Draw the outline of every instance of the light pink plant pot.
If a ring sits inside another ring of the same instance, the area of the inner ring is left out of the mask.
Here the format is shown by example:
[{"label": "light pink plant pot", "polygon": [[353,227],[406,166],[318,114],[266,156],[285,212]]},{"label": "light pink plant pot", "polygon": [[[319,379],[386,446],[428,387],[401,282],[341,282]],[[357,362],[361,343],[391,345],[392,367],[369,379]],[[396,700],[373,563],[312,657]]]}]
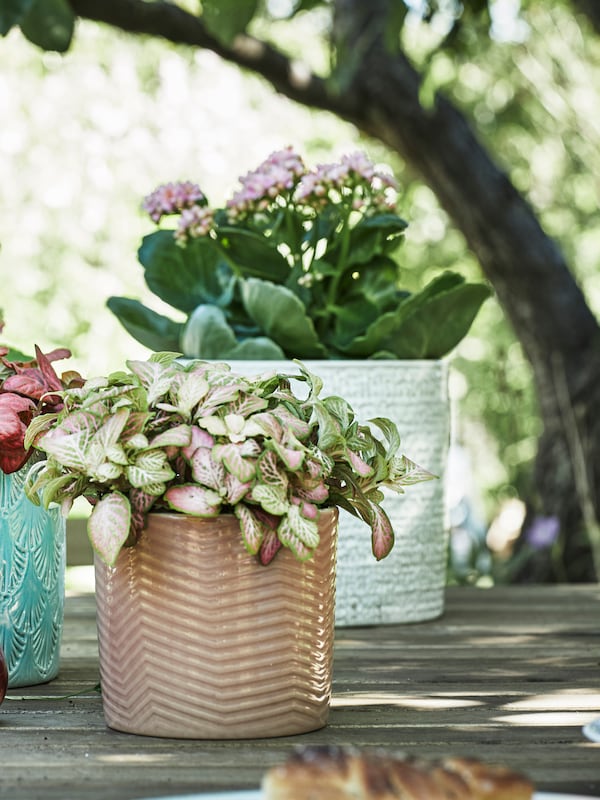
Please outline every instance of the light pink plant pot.
[{"label": "light pink plant pot", "polygon": [[106,722],[112,729],[152,736],[207,739],[255,738],[298,734],[323,727],[327,721],[330,701],[334,627],[337,509],[328,509],[321,512],[320,543],[315,558],[301,564],[287,548],[282,548],[269,566],[263,566],[243,548],[237,519],[229,514],[208,521],[180,514],[153,514],[135,547],[123,549],[113,569],[96,559],[96,593],[102,696]]}]

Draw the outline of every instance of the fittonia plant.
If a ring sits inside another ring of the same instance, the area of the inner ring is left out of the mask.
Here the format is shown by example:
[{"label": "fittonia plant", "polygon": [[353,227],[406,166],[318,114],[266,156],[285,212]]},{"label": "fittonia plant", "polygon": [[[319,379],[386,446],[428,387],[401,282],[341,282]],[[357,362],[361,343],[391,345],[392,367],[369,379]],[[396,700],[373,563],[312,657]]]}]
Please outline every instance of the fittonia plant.
[{"label": "fittonia plant", "polygon": [[[34,445],[48,456],[32,473],[27,492],[33,501],[60,503],[66,515],[76,497],[85,496],[93,505],[87,529],[96,552],[107,563],[113,565],[123,545],[135,543],[148,512],[172,511],[208,518],[231,512],[238,518],[244,546],[266,565],[283,545],[291,549],[299,559],[311,558],[319,542],[317,519],[322,506],[339,506],[364,520],[372,531],[372,550],[377,560],[386,556],[393,546],[394,533],[382,505],[383,487],[402,492],[404,486],[433,477],[399,452],[400,440],[395,425],[385,418],[371,421],[380,434],[376,437],[370,427],[359,423],[347,402],[338,397],[320,397],[321,380],[301,367],[300,376],[271,373],[248,378],[233,373],[227,364],[196,361],[181,363],[173,353],[157,353],[147,361],[127,361],[128,371],[86,381],[83,386],[62,392],[63,409],[34,419],[27,432],[26,445]],[[303,397],[291,387],[304,385]]]}]

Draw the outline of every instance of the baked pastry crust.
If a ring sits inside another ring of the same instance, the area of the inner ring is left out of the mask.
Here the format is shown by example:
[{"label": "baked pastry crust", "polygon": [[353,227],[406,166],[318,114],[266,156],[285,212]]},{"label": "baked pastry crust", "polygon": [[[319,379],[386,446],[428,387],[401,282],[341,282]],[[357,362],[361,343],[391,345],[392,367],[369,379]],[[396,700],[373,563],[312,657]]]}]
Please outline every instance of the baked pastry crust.
[{"label": "baked pastry crust", "polygon": [[262,786],[264,800],[531,800],[535,788],[526,777],[505,767],[485,764],[474,759],[454,758],[432,761],[374,751],[364,751],[335,747],[312,747],[297,751],[286,763],[272,768],[265,773]]}]

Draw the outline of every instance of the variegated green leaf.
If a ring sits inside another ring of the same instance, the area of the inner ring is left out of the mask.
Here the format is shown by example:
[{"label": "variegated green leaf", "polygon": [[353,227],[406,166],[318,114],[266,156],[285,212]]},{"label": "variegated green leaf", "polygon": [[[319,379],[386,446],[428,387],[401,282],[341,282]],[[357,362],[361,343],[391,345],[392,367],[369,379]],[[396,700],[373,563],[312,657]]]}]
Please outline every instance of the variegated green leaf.
[{"label": "variegated green leaf", "polygon": [[170,487],[165,494],[165,500],[172,509],[189,515],[210,518],[218,516],[221,506],[221,498],[219,494],[212,490],[201,487],[195,484],[183,484]]},{"label": "variegated green leaf", "polygon": [[238,518],[243,542],[246,549],[249,553],[254,554],[258,553],[265,533],[265,529],[262,523],[258,520],[249,507],[242,503],[234,507],[234,515]]},{"label": "variegated green leaf", "polygon": [[189,445],[191,440],[191,426],[186,424],[182,424],[168,429],[154,437],[148,445],[152,448],[163,448],[168,446],[185,447]]},{"label": "variegated green leaf", "polygon": [[109,483],[118,479],[124,471],[122,466],[106,461],[101,464],[91,473],[94,479],[102,483]]},{"label": "variegated green leaf", "polygon": [[133,487],[142,488],[148,491],[148,487],[153,484],[163,483],[174,478],[175,474],[168,463],[165,452],[161,450],[151,450],[138,455],[134,464],[127,468],[127,477]]},{"label": "variegated green leaf", "polygon": [[242,445],[234,443],[224,445],[216,445],[213,451],[214,458],[223,462],[227,470],[236,476],[242,482],[250,481],[254,477],[256,470],[256,465],[254,460],[246,458],[242,455]]},{"label": "variegated green leaf", "polygon": [[115,413],[109,416],[105,423],[99,428],[92,438],[86,456],[86,463],[90,469],[94,469],[94,465],[99,465],[107,459],[107,451],[116,445],[125,427],[130,411],[125,408],[121,408]]},{"label": "variegated green leaf", "polygon": [[128,537],[130,530],[131,509],[128,499],[122,494],[116,491],[106,495],[95,505],[88,521],[88,534],[93,548],[104,561],[110,566],[114,565],[121,549]]},{"label": "variegated green leaf", "polygon": [[276,453],[268,449],[259,459],[257,464],[258,472],[263,483],[286,488],[288,484],[288,480],[285,473],[281,468]]},{"label": "variegated green leaf", "polygon": [[196,406],[206,395],[209,389],[209,383],[203,375],[191,373],[186,375],[178,389],[177,394],[177,408],[187,417]]},{"label": "variegated green leaf", "polygon": [[280,543],[291,550],[300,561],[307,561],[313,554],[313,550],[309,549],[299,538],[289,526],[282,527],[283,523],[278,529],[277,533]]},{"label": "variegated green leaf", "polygon": [[167,395],[171,386],[172,376],[172,371],[169,366],[156,361],[147,360],[149,361],[127,361],[127,365],[132,372],[137,375],[146,389],[147,393],[148,404],[152,405],[156,403]]},{"label": "variegated green leaf", "polygon": [[390,466],[390,473],[385,485],[393,489],[399,487],[410,485],[429,480],[435,479],[437,477],[404,455],[392,459]]},{"label": "variegated green leaf", "polygon": [[44,451],[55,458],[66,467],[82,471],[86,469],[89,445],[94,431],[90,429],[81,430],[75,433],[65,434],[57,429],[43,436],[38,444]]},{"label": "variegated green leaf", "polygon": [[286,490],[285,486],[269,484],[258,484],[252,488],[252,498],[260,504],[263,509],[275,515],[281,515],[285,514],[289,507]]},{"label": "variegated green leaf", "polygon": [[287,514],[282,520],[278,528],[278,533],[282,542],[286,543],[281,535],[297,537],[309,550],[313,550],[318,546],[319,540],[318,523],[314,520],[310,520],[303,517],[299,506],[293,505],[290,506]]}]

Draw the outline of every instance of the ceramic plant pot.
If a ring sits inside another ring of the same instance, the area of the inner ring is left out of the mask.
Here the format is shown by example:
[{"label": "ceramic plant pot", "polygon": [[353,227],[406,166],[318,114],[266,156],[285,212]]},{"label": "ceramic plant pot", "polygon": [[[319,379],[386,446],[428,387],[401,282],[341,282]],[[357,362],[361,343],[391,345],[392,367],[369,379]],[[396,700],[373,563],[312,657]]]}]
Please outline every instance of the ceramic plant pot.
[{"label": "ceramic plant pot", "polygon": [[[389,417],[397,424],[401,438],[401,451],[439,478],[408,487],[402,496],[390,492],[383,503],[395,530],[396,543],[390,555],[379,563],[375,561],[370,551],[369,532],[365,524],[345,511],[340,512],[336,598],[336,626],[393,624],[426,621],[440,616],[444,610],[448,540],[448,525],[445,507],[445,476],[450,434],[450,409],[447,384],[447,363],[443,360],[321,360],[304,362],[308,369],[323,380],[323,395],[341,395],[350,403],[361,422],[376,417]],[[298,367],[289,361],[229,361],[233,371],[248,375],[272,371],[295,372]]]},{"label": "ceramic plant pot", "polygon": [[27,465],[17,472],[7,475],[0,471],[0,647],[4,653],[9,673],[9,687],[28,686],[46,682],[58,676],[60,645],[64,617],[65,523],[58,507],[47,510],[30,502],[25,495],[23,487],[28,470]]},{"label": "ceramic plant pot", "polygon": [[330,702],[334,623],[337,510],[321,512],[320,542],[316,557],[302,564],[284,547],[269,566],[262,566],[243,549],[237,520],[232,514],[206,520],[179,514],[152,514],[135,547],[124,549],[112,569],[96,559],[96,595],[102,693],[105,718],[109,727],[132,733],[177,738],[220,739],[256,738],[301,733],[325,726]]}]

